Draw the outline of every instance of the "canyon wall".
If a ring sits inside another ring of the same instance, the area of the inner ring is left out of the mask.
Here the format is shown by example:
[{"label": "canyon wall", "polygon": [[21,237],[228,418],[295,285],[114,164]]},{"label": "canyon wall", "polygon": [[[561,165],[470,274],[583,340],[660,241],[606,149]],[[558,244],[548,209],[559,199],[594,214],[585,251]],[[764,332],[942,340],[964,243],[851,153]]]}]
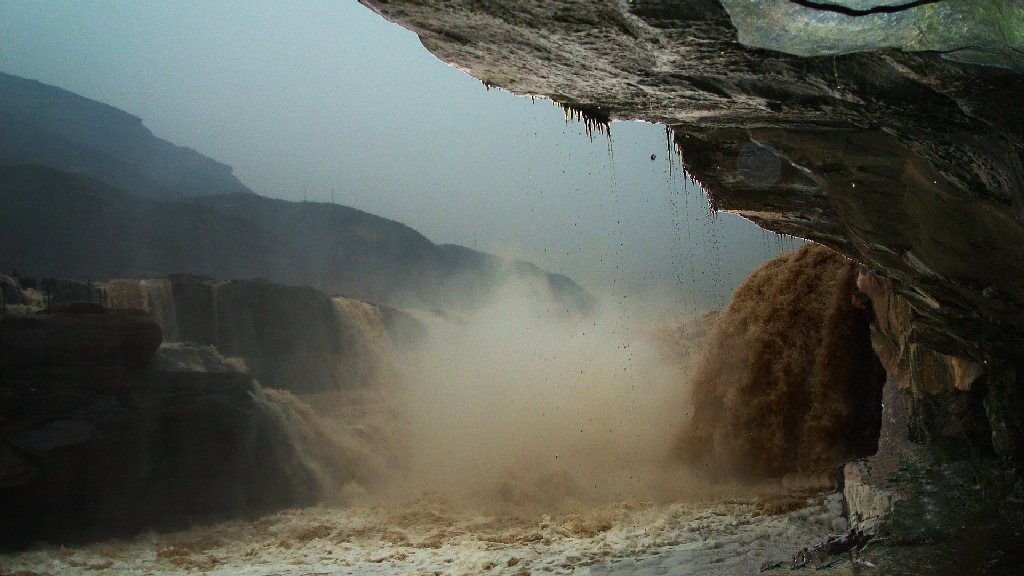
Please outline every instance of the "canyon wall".
[{"label": "canyon wall", "polygon": [[[379,307],[342,297],[331,298],[311,288],[289,286],[262,281],[215,282],[195,276],[175,276],[170,278],[149,280],[115,280],[106,284],[108,303],[112,308],[136,308],[150,313],[160,325],[166,342],[193,342],[214,347],[223,355],[242,359],[253,375],[264,387],[303,393],[345,390],[374,386],[385,378],[391,358],[390,341]],[[394,319],[403,313],[391,310],[388,315],[397,338],[402,338]]]},{"label": "canyon wall", "polygon": [[20,281],[15,277],[1,276],[4,308],[0,318],[0,515],[3,546],[20,547],[40,538],[63,542],[132,535],[145,528],[170,529],[229,518],[252,517],[277,509],[342,499],[348,482],[370,482],[387,464],[392,432],[378,427],[364,412],[380,405],[377,389],[391,376],[392,336],[398,345],[415,341],[424,328],[408,314],[345,298],[330,298],[312,289],[256,281],[219,283],[188,275],[154,280],[121,280],[98,284],[53,279]]},{"label": "canyon wall", "polygon": [[40,539],[62,542],[131,535],[145,528],[182,528],[197,522],[252,515],[282,507],[309,504],[322,497],[311,463],[303,458],[282,414],[290,409],[266,394],[238,360],[227,361],[211,348],[193,345],[161,346],[160,327],[141,311],[104,310],[98,306],[79,306],[76,310],[36,316],[0,316],[0,517],[0,539],[5,547],[19,547]]}]

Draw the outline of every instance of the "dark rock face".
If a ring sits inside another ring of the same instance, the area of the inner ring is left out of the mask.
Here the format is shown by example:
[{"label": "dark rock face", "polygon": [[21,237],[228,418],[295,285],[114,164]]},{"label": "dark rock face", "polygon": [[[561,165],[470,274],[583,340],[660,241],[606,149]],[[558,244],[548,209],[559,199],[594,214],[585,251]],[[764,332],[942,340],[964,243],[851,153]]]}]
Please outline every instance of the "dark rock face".
[{"label": "dark rock face", "polygon": [[113,395],[99,394],[85,386],[72,392],[51,390],[19,397],[18,409],[35,412],[50,404],[67,404],[70,411],[53,414],[48,424],[9,433],[3,446],[19,458],[26,471],[0,488],[0,505],[5,517],[3,540],[6,545],[17,545],[33,539],[74,540],[130,535],[148,527],[163,529],[187,527],[190,523],[253,515],[287,506],[313,503],[316,497],[314,481],[296,474],[299,468],[277,421],[251,397],[260,390],[245,374],[154,373],[142,378],[129,378],[128,390]]},{"label": "dark rock face", "polygon": [[369,304],[345,298],[331,298],[311,288],[289,286],[263,281],[243,281],[220,283],[193,276],[175,276],[167,279],[137,281],[117,280],[107,284],[108,299],[114,307],[136,307],[150,312],[160,324],[167,342],[193,342],[214,347],[227,356],[241,358],[263,386],[300,393],[326,392],[373,386],[384,378],[390,360],[390,346],[379,309]]},{"label": "dark rock face", "polygon": [[0,72],[0,164],[39,164],[89,175],[110,185],[130,190],[150,198],[165,199],[228,193],[253,193],[232,174],[231,167],[212,160],[191,149],[178,146],[156,137],[143,126],[141,119],[115,108],[58,88]]},{"label": "dark rock face", "polygon": [[129,535],[146,528],[180,528],[196,522],[251,515],[278,508],[313,503],[318,497],[319,483],[296,447],[282,415],[288,407],[276,406],[238,361],[227,361],[212,349],[183,344],[160,350],[160,327],[141,311],[96,311],[87,306],[89,313],[63,313],[31,317],[6,316],[0,320],[0,518],[0,539],[5,547],[17,547],[39,539],[67,541]]},{"label": "dark rock face", "polygon": [[[913,305],[916,338],[942,352],[980,360],[1015,357],[1024,331],[1024,264],[1014,255],[1024,243],[1024,228],[1014,215],[1008,186],[1002,202],[992,197],[976,196],[962,188],[892,134],[882,131],[845,131],[754,129],[747,131],[750,139],[715,141],[719,133],[683,135],[684,142],[698,142],[695,153],[687,153],[687,164],[698,178],[724,193],[712,193],[712,201],[721,209],[739,212],[764,227],[805,237],[841,250],[895,281],[896,290]],[[752,146],[768,149],[785,168],[774,186],[752,186],[735,159]],[[977,185],[969,189],[989,194],[999,189]]]},{"label": "dark rock face", "polygon": [[58,313],[41,316],[6,316],[0,319],[0,363],[10,369],[23,366],[70,366],[96,364],[121,365],[130,368],[144,368],[160,345],[162,338],[160,327],[141,310],[106,310],[86,306],[85,313]]}]

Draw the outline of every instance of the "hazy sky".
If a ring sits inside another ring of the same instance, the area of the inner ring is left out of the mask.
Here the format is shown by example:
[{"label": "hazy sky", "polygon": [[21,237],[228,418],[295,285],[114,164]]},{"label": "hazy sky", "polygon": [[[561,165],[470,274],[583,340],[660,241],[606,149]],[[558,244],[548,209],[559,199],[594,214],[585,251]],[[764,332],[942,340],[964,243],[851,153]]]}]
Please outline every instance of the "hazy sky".
[{"label": "hazy sky", "polygon": [[156,135],[231,165],[242,182],[263,195],[299,200],[335,201],[406,223],[438,243],[457,243],[494,253],[532,261],[549,270],[565,273],[593,290],[620,293],[646,287],[667,291],[679,302],[720,305],[754,265],[779,252],[780,242],[751,224],[728,214],[709,219],[702,195],[677,169],[670,175],[663,127],[638,123],[613,123],[611,140],[586,138],[582,124],[566,124],[560,107],[492,89],[430,55],[412,33],[386,21],[353,0],[271,2],[182,0],[113,2],[0,0],[0,70],[58,86],[138,115]]}]

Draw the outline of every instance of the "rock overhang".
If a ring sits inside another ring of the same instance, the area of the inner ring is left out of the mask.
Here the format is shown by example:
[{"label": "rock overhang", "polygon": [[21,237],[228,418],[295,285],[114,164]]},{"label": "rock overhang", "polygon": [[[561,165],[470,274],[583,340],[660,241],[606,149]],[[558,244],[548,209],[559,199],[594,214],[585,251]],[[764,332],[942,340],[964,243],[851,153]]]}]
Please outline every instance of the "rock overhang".
[{"label": "rock overhang", "polygon": [[[939,351],[981,361],[1016,360],[1024,334],[1024,268],[1018,257],[1024,244],[1024,110],[1017,102],[1024,89],[1019,33],[1024,27],[1020,1],[976,1],[955,14],[944,2],[832,2],[779,2],[637,0],[633,1],[571,0],[538,3],[527,0],[453,0],[445,2],[359,0],[383,16],[417,33],[430,52],[486,83],[515,93],[544,96],[578,110],[599,109],[611,120],[637,119],[670,126],[688,171],[702,184],[714,207],[744,216],[765,228],[814,240],[847,254],[894,281],[895,289],[914,305],[916,338]],[[747,46],[750,34],[738,15],[740,7],[748,17],[757,4],[761,10],[782,7],[782,16],[761,12],[764,25],[798,27],[813,40],[825,30],[839,42],[844,32],[836,23],[854,17],[861,28],[872,19],[843,12],[864,11],[889,25],[926,22],[929,34],[939,34],[937,22],[956,21],[941,39],[820,46],[815,56],[812,45],[786,51],[784,34],[777,45]],[[1000,62],[966,58],[956,43],[986,47]],[[785,20],[790,11],[803,20]],[[991,34],[983,43],[976,35]]]}]

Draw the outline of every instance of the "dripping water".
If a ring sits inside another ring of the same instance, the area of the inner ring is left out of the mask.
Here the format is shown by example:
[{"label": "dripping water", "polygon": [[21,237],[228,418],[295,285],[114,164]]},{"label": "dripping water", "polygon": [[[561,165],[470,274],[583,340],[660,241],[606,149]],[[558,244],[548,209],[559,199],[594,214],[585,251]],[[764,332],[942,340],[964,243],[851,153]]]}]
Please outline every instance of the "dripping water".
[{"label": "dripping water", "polygon": [[566,123],[571,119],[578,122],[583,122],[585,126],[585,132],[592,143],[594,132],[606,136],[610,141],[611,135],[610,122],[611,118],[610,113],[607,109],[599,106],[590,106],[578,104],[570,104],[554,102],[554,104],[562,108],[564,112]]}]

